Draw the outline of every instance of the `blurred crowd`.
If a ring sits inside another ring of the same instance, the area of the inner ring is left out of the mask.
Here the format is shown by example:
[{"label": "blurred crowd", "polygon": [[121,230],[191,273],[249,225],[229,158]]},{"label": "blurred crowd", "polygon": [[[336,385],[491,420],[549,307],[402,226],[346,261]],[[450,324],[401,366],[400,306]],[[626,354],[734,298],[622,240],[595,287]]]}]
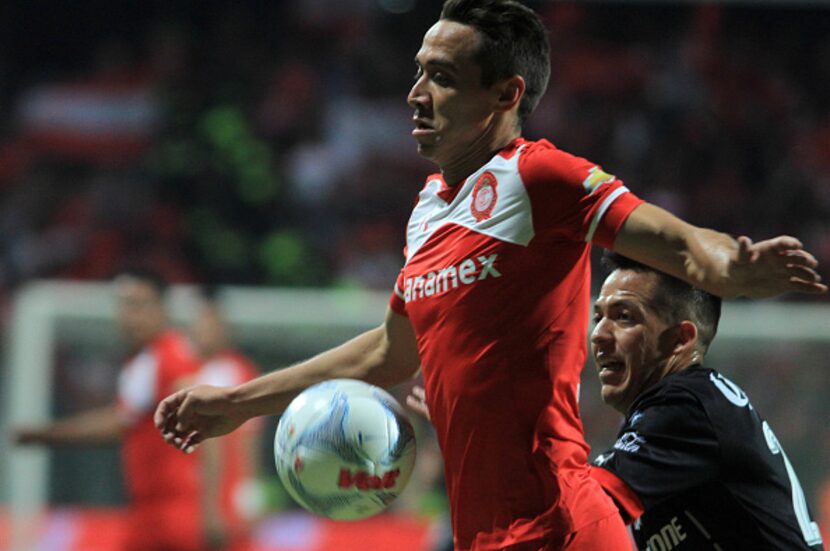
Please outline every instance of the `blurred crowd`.
[{"label": "blurred crowd", "polygon": [[[406,97],[422,32],[437,18],[441,2],[422,0],[309,0],[302,2],[151,2],[117,8],[97,0],[77,6],[14,2],[7,11],[0,70],[0,303],[22,282],[37,277],[104,279],[126,264],[151,265],[175,281],[205,281],[228,284],[390,287],[401,264],[405,219],[425,176],[434,168],[416,155]],[[830,23],[830,9],[685,4],[669,6],[532,1],[551,29],[553,71],[550,89],[524,131],[527,138],[547,137],[558,146],[602,164],[638,194],[696,223],[761,239],[784,231],[798,236],[830,266]]]}]

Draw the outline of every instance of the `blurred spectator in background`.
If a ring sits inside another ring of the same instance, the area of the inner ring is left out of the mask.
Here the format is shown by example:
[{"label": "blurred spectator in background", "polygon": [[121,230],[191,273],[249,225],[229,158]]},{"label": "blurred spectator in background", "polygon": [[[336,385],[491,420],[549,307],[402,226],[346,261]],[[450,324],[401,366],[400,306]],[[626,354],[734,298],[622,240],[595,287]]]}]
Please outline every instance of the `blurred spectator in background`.
[{"label": "blurred spectator in background", "polygon": [[[52,7],[47,15],[29,3],[12,2],[0,32],[14,47],[0,50],[0,125],[0,306],[7,291],[32,277],[102,278],[127,262],[152,265],[176,281],[193,281],[197,272],[222,283],[318,286],[344,284],[386,289],[389,259],[399,257],[404,235],[384,228],[400,228],[410,214],[406,207],[429,167],[409,146],[409,110],[400,97],[409,84],[398,68],[411,62],[418,33],[438,13],[410,1],[200,2],[189,0],[173,6],[121,7],[124,24],[112,22],[104,0],[89,0],[105,9],[75,10]],[[586,158],[603,158],[607,170],[637,184],[639,193],[695,224],[761,237],[784,233],[798,235],[824,266],[830,262],[830,137],[830,35],[830,9],[765,4],[764,8],[705,3],[652,6],[527,1],[542,14],[551,30],[553,83],[525,128],[528,139],[552,135],[557,146]]]},{"label": "blurred spectator in background", "polygon": [[199,469],[201,454],[186,455],[176,452],[159,439],[152,421],[152,413],[161,397],[193,380],[200,365],[185,336],[169,328],[165,304],[166,281],[154,272],[132,269],[116,277],[114,282],[118,303],[118,324],[131,353],[120,374],[117,401],[111,405],[88,411],[42,426],[18,429],[15,436],[18,444],[69,445],[92,445],[121,440],[123,467],[128,497],[126,540],[121,548],[125,551],[202,551],[206,548],[202,517],[203,485]]},{"label": "blurred spectator in background", "polygon": [[[262,513],[264,497],[258,482],[261,434],[261,424],[258,419],[247,424],[231,438],[212,442],[201,451],[205,485],[205,506],[206,534],[212,549],[226,549],[230,551],[243,551],[249,549],[253,521]],[[217,386],[236,386],[256,377],[257,371],[250,360],[231,346],[227,327],[213,289],[205,289],[203,300],[191,329],[191,337],[201,362],[201,366],[197,378],[197,383]]]}]

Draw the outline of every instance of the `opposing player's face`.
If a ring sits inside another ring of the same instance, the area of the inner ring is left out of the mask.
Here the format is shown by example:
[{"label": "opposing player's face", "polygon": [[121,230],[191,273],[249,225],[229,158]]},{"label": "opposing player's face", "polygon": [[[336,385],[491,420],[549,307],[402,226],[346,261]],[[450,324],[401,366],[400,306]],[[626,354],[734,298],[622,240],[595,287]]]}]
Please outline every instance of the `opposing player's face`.
[{"label": "opposing player's face", "polygon": [[414,84],[407,98],[408,103],[415,111],[413,118],[415,128],[412,133],[418,143],[418,152],[442,167],[464,158],[465,152],[484,136],[493,119],[494,101],[499,95],[494,87],[483,87],[481,66],[474,60],[480,41],[480,36],[473,27],[450,21],[441,20],[429,29],[416,56],[417,71]]},{"label": "opposing player's face", "polygon": [[668,332],[670,328],[658,315],[653,306],[653,299],[658,283],[658,275],[650,272],[641,273],[629,270],[615,270],[605,281],[594,307],[594,320],[595,326],[591,335],[591,348],[601,384],[601,395],[604,402],[622,413],[626,413],[636,397],[663,377],[673,348],[673,343]]},{"label": "opposing player's face", "polygon": [[120,330],[130,346],[135,349],[141,348],[153,340],[164,328],[166,324],[166,317],[162,300],[157,291],[151,284],[132,278],[120,278],[115,282],[118,305],[118,322]]}]

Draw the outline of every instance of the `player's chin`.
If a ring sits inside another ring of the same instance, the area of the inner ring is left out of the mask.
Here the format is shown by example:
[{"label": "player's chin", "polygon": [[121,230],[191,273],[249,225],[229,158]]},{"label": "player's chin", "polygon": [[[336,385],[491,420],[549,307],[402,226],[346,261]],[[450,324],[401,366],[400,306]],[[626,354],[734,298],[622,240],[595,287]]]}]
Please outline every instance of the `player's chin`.
[{"label": "player's chin", "polygon": [[426,159],[434,161],[437,159],[437,148],[435,144],[418,141],[417,144],[417,151],[420,156]]},{"label": "player's chin", "polygon": [[611,406],[614,400],[616,388],[612,385],[602,384],[601,387],[601,398],[603,402],[607,405]]},{"label": "player's chin", "polygon": [[604,404],[624,413],[625,412],[623,406],[624,401],[623,390],[616,385],[602,384],[601,389],[601,398]]},{"label": "player's chin", "polygon": [[427,133],[415,134],[413,136],[416,142],[419,153],[425,156],[435,155],[439,149],[439,145],[442,141],[439,134],[435,131],[431,131]]}]

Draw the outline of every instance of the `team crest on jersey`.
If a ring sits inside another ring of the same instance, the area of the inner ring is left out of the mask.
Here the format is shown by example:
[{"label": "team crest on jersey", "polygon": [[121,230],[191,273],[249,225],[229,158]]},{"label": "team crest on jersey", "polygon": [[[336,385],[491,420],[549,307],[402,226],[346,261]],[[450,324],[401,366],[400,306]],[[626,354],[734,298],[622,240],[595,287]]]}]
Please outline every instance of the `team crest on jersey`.
[{"label": "team crest on jersey", "polygon": [[472,193],[471,212],[476,221],[483,221],[490,217],[498,199],[497,188],[497,181],[495,177],[491,172],[487,171],[482,174],[476,182]]}]

